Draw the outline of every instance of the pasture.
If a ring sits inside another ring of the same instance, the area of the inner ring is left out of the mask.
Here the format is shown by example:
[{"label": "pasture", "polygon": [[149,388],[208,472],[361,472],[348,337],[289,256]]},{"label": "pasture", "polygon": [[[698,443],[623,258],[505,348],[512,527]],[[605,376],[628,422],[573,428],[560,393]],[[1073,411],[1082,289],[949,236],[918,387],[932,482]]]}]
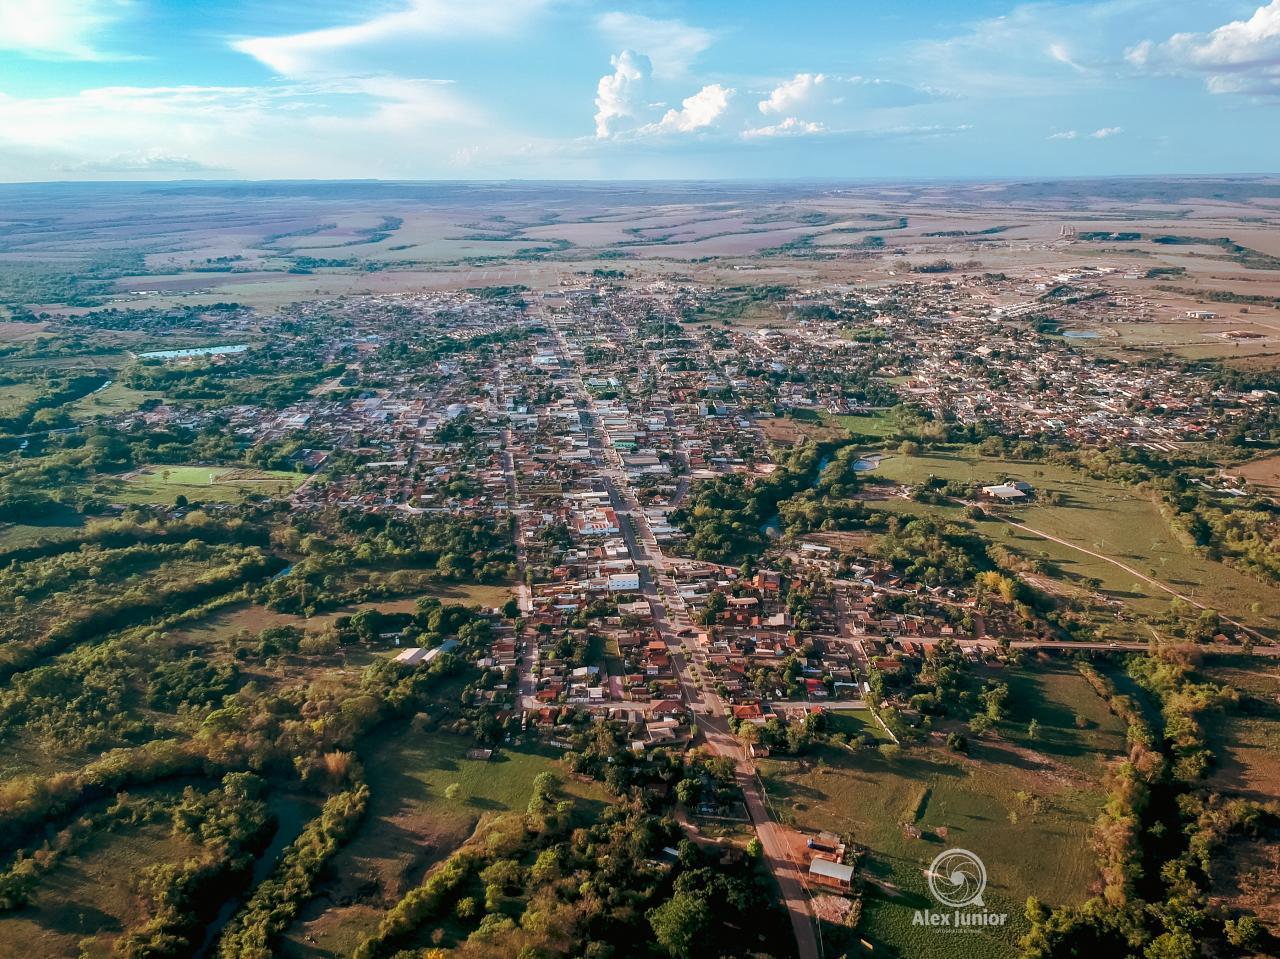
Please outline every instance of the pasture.
[{"label": "pasture", "polygon": [[[860,937],[910,957],[1015,956],[1017,937],[1026,930],[1022,912],[1028,895],[1056,905],[1088,899],[1096,868],[1089,829],[1102,805],[1101,779],[1108,759],[1124,751],[1124,728],[1069,664],[1052,662],[991,675],[1010,684],[1009,718],[981,739],[971,739],[969,756],[945,750],[936,732],[927,744],[888,758],[876,750],[822,749],[815,758],[762,760],[761,772],[776,812],[806,829],[830,829],[867,849],[859,871],[866,882]],[[988,871],[987,908],[1010,914],[1007,927],[978,930],[971,935],[951,936],[911,924],[916,909],[933,908],[923,873],[935,855],[952,846],[972,850],[982,859]],[[1029,740],[1025,732],[1032,717],[1041,725],[1035,740]]]}]

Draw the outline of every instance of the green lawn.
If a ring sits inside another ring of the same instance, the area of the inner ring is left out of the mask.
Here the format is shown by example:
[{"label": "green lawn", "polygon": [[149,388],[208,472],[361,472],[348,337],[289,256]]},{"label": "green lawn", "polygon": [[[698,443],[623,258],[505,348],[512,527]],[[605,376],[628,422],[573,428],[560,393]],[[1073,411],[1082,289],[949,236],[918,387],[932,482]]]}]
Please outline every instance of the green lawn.
[{"label": "green lawn", "polygon": [[893,435],[898,428],[897,424],[891,421],[886,412],[877,412],[866,415],[838,415],[824,414],[822,418],[825,424],[836,425],[857,434],[885,437]]},{"label": "green lawn", "polygon": [[1208,679],[1235,687],[1241,694],[1241,704],[1229,711],[1209,713],[1204,719],[1205,730],[1218,761],[1209,776],[1214,789],[1230,793],[1240,793],[1259,801],[1271,800],[1280,792],[1280,664],[1271,658],[1233,659],[1210,661],[1201,670]]},{"label": "green lawn", "polygon": [[45,515],[27,523],[8,523],[0,524],[0,550],[8,550],[28,546],[42,540],[68,539],[77,535],[84,528],[84,517],[70,508],[54,506],[47,510]]},{"label": "green lawn", "polygon": [[[876,952],[926,959],[960,956],[1015,956],[1017,938],[1027,929],[1022,914],[1027,896],[1036,895],[1053,904],[1085,900],[1095,869],[1088,833],[1102,800],[1097,792],[1041,775],[1010,754],[976,747],[971,760],[934,749],[918,749],[888,761],[872,749],[853,754],[828,749],[820,755],[825,765],[766,759],[761,768],[774,804],[788,810],[798,826],[833,830],[870,849],[860,872],[869,880],[858,934],[876,944]],[[985,900],[988,909],[1009,914],[1008,926],[961,936],[943,935],[911,924],[915,910],[932,907],[923,872],[938,853],[953,846],[971,850],[983,859],[990,877]],[[908,823],[922,830],[922,839],[909,838],[902,825]],[[940,826],[946,829],[946,839],[936,833]]]},{"label": "green lawn", "polygon": [[[1068,663],[1055,662],[1029,669],[1006,670],[991,677],[1007,683],[1010,689],[1009,716],[1000,726],[1001,735],[1020,746],[1034,750],[1100,780],[1108,760],[1125,753],[1127,748],[1125,724],[1111,712],[1083,677]],[[1029,723],[1034,719],[1039,725],[1033,741],[1028,734]]]},{"label": "green lawn", "polygon": [[851,737],[866,733],[879,741],[892,741],[868,709],[842,710],[831,710],[828,715],[828,729],[834,733],[843,733]]}]

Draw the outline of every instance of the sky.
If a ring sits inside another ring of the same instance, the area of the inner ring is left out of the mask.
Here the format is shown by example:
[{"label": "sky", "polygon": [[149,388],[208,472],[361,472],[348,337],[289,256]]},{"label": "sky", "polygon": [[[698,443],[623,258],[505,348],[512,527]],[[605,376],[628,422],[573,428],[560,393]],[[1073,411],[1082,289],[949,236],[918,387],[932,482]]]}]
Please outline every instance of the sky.
[{"label": "sky", "polygon": [[1280,172],[1280,0],[1106,0],[1012,4],[988,0],[414,0],[0,0],[0,181],[179,179],[601,179],[1001,177]]}]

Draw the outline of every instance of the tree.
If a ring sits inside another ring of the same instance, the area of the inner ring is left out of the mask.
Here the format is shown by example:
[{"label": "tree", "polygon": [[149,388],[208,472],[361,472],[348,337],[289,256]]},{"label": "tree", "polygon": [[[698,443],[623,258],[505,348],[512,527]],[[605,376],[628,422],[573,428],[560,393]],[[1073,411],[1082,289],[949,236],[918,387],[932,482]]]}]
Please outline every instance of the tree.
[{"label": "tree", "polygon": [[1237,919],[1229,919],[1224,924],[1225,937],[1231,945],[1248,950],[1256,948],[1260,939],[1261,929],[1259,921],[1253,915],[1244,915]]},{"label": "tree", "polygon": [[1037,741],[1039,734],[1039,724],[1037,719],[1033,718],[1029,722],[1027,730],[1027,738],[1032,741]]},{"label": "tree", "polygon": [[702,787],[700,780],[692,778],[684,778],[677,784],[676,793],[678,801],[687,807],[695,806],[701,797]]},{"label": "tree", "polygon": [[665,903],[647,913],[647,917],[654,932],[656,940],[676,959],[690,959],[701,952],[699,946],[710,924],[711,912],[705,899],[691,893],[678,893]]}]

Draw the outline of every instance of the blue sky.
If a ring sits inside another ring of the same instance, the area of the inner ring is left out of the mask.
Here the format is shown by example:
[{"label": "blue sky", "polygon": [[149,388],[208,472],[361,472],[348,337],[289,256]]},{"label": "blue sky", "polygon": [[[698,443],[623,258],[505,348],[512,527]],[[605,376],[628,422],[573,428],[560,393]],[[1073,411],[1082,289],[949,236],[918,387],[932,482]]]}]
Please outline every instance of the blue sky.
[{"label": "blue sky", "polygon": [[1030,3],[897,0],[652,0],[350,0],[341,4],[280,0],[0,0],[0,180],[223,178],[555,178],[1040,176],[1187,172],[1275,172],[1280,151],[1280,0],[1114,0]]}]

